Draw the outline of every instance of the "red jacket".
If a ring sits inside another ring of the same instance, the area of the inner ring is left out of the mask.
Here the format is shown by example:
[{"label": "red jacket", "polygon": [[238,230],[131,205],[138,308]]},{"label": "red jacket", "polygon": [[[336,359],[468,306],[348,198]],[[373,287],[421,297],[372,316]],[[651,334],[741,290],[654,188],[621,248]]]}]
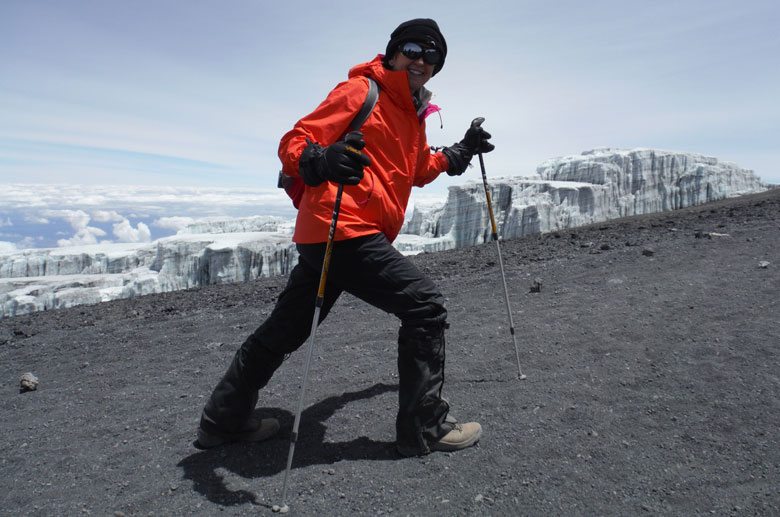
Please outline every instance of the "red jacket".
[{"label": "red jacket", "polygon": [[[350,69],[348,80],[337,85],[314,111],[297,122],[292,130],[285,134],[280,143],[279,154],[285,174],[292,176],[298,176],[298,163],[308,139],[324,146],[332,144],[346,132],[349,124],[362,106],[368,91],[368,82],[365,77],[372,77],[380,87],[379,99],[371,114],[361,128],[366,144],[364,151],[371,159],[371,165],[364,169],[364,179],[356,186],[345,186],[335,240],[342,240],[382,232],[393,242],[401,228],[412,186],[422,186],[432,181],[449,166],[443,153],[431,153],[426,137],[424,120],[418,118],[405,71],[392,71],[383,67],[380,55],[373,60]],[[306,186],[299,209],[293,239],[297,243],[326,242],[338,185],[327,180],[317,187]]]}]

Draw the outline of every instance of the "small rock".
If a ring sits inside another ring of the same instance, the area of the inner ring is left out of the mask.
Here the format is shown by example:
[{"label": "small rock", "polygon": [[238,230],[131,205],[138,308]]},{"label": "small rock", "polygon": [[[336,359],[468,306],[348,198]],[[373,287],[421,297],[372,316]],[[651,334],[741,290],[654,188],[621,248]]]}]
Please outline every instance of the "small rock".
[{"label": "small rock", "polygon": [[767,269],[770,264],[770,262],[768,261],[760,261],[758,265],[759,265],[759,268],[766,269]]},{"label": "small rock", "polygon": [[477,502],[482,502],[484,498],[485,497],[481,494],[479,494],[475,497],[474,501]]},{"label": "small rock", "polygon": [[289,512],[289,506],[286,504],[282,506],[276,505],[272,505],[272,511],[275,513],[280,513],[285,514]]},{"label": "small rock", "polygon": [[535,278],[531,284],[530,288],[530,292],[533,293],[537,293],[541,292],[542,283],[540,278]]},{"label": "small rock", "polygon": [[22,375],[20,379],[20,394],[28,391],[36,391],[39,384],[39,380],[32,372],[27,372]]},{"label": "small rock", "polygon": [[606,251],[611,249],[610,245],[606,243],[602,243],[600,247],[601,250]]},{"label": "small rock", "polygon": [[652,256],[655,254],[655,250],[654,249],[649,247],[645,247],[642,251],[642,255],[647,256]]}]

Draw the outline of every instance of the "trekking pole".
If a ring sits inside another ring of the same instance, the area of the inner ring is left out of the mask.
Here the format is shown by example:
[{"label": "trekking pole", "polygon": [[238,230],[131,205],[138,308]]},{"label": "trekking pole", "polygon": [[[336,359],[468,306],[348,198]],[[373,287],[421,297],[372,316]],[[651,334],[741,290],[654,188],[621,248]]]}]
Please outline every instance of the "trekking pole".
[{"label": "trekking pole", "polygon": [[[498,257],[503,284],[506,307],[508,313],[510,333],[512,337],[517,362],[518,374],[518,379],[522,380],[526,379],[526,375],[522,373],[512,314],[509,300],[508,291],[501,251],[498,238],[497,227],[492,206],[491,196],[487,180],[484,162],[482,152],[478,153],[482,176],[486,197],[488,210],[491,223],[492,233],[492,238],[495,242],[497,247]],[[481,116],[473,120],[471,124],[472,128],[479,128],[485,119]]]},{"label": "trekking pole", "polygon": [[[294,455],[307,384],[308,375],[315,346],[315,340],[319,317],[324,300],[324,294],[328,270],[332,253],[333,244],[344,186],[339,183],[330,225],[315,304],[315,309],[310,332],[309,343],[305,364],[303,380],[290,440],[290,445],[282,489],[281,506],[273,506],[273,511],[286,514],[289,510],[287,503],[287,494],[288,480]],[[358,149],[348,145],[347,150],[360,154]],[[348,144],[353,137],[351,132],[345,139]]]}]

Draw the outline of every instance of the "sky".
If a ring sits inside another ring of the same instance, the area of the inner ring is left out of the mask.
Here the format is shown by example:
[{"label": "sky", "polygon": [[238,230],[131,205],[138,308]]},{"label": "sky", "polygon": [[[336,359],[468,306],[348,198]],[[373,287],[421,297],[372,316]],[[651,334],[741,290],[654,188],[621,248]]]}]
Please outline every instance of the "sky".
[{"label": "sky", "polygon": [[[0,0],[0,185],[33,184],[25,192],[57,193],[55,186],[117,187],[117,193],[129,191],[119,186],[213,189],[274,189],[280,164],[276,155],[279,139],[302,116],[314,109],[353,66],[383,52],[391,31],[402,21],[417,17],[436,18],[448,42],[445,68],[428,83],[443,117],[428,119],[428,143],[446,146],[461,139],[472,118],[483,116],[497,149],[484,159],[489,176],[531,176],[542,161],[600,147],[646,147],[705,154],[754,170],[765,182],[780,183],[780,4],[776,0],[522,1],[272,2],[255,0]],[[434,196],[480,172],[474,166],[462,179],[444,176],[424,189]],[[47,210],[82,208],[62,201],[49,204]],[[0,232],[12,219],[0,219]],[[143,233],[136,220],[130,229]]]}]

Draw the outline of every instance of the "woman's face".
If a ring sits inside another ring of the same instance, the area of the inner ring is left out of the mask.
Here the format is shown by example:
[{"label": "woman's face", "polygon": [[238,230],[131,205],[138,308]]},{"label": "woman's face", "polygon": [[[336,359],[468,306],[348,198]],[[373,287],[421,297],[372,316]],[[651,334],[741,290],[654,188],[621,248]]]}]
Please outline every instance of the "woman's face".
[{"label": "woman's face", "polygon": [[400,51],[397,51],[389,63],[392,69],[396,71],[407,71],[410,88],[412,92],[418,91],[433,75],[435,65],[424,63],[422,56],[415,60],[412,60],[403,55]]}]

